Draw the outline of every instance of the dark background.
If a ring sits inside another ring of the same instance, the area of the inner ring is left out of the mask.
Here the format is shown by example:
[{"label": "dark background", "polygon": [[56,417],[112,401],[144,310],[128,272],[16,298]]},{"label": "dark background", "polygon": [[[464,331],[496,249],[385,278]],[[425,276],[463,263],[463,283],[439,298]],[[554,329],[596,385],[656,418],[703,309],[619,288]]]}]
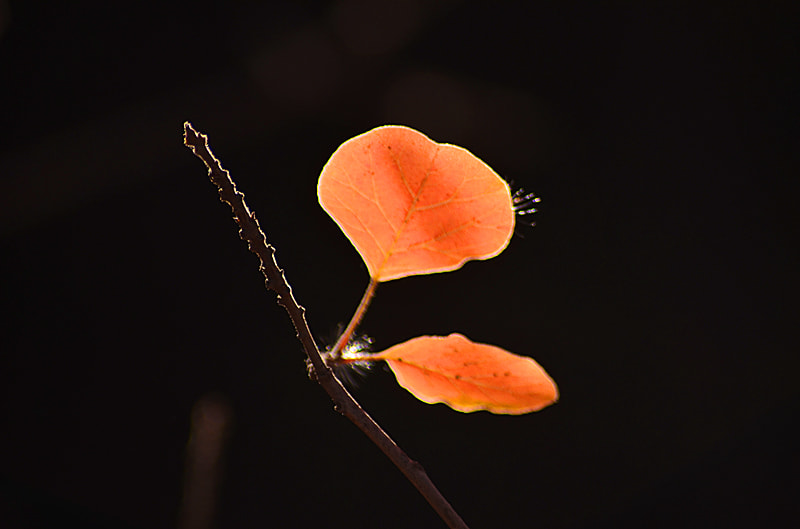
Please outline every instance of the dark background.
[{"label": "dark background", "polygon": [[563,398],[556,406],[522,417],[465,414],[421,403],[395,384],[391,373],[378,368],[353,391],[362,404],[429,474],[472,528],[795,527],[799,513],[797,293],[792,286],[798,263],[796,215],[800,142],[800,10],[796,2],[629,4],[341,1],[332,3],[286,2],[0,2],[0,205],[2,336],[0,343],[0,528],[88,527],[167,528],[177,525],[192,407],[200,400],[219,403],[229,415],[216,515],[217,527],[443,527],[434,512],[374,446],[332,407],[327,395],[305,375],[304,357],[285,313],[276,304],[197,159],[181,144],[185,119],[204,132],[256,212],[318,339],[329,341],[354,308],[369,278],[359,256],[316,202],[316,179],[327,158],[344,140],[384,123],[404,124],[473,151],[507,179],[543,197],[535,228],[520,225],[509,249],[493,260],[468,264],[456,272],[383,284],[362,327],[380,350],[417,335],[457,332],[537,359],[558,382]]}]

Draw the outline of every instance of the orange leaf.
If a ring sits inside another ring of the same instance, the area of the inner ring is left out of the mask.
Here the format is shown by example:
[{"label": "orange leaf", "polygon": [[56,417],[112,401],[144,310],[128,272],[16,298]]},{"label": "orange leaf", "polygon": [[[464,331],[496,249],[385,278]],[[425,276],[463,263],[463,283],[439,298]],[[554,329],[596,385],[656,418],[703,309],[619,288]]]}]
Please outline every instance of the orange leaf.
[{"label": "orange leaf", "polygon": [[484,410],[500,414],[521,414],[539,410],[555,402],[558,398],[558,391],[554,382],[532,358],[516,355],[495,346],[473,342],[460,334],[451,334],[447,337],[433,336],[418,337],[371,356],[369,360],[385,360],[395,374],[398,383],[419,399],[428,403],[442,402],[461,412]]},{"label": "orange leaf", "polygon": [[386,281],[412,275],[456,270],[469,260],[490,258],[499,254],[507,245],[513,232],[515,219],[511,195],[507,183],[486,164],[463,148],[447,144],[438,144],[415,130],[402,126],[382,126],[347,141],[338,148],[324,167],[318,183],[318,195],[321,206],[337,223],[363,258],[373,280]]}]

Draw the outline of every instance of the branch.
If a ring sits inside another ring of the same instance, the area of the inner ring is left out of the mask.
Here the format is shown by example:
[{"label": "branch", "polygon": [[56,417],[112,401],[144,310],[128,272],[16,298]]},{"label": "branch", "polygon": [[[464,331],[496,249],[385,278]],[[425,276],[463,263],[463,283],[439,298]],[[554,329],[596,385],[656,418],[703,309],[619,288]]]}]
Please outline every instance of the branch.
[{"label": "branch", "polygon": [[259,258],[261,271],[265,278],[266,286],[277,294],[278,302],[288,313],[309,361],[309,375],[319,383],[334,402],[334,408],[349,419],[371,439],[419,491],[451,529],[470,529],[432,482],[422,466],[407,455],[360,406],[339,381],[323,360],[305,318],[305,309],[298,304],[287,281],[275,258],[275,248],[266,242],[266,238],[258,223],[255,213],[250,211],[244,200],[244,195],[238,191],[227,170],[223,169],[221,164],[208,147],[207,136],[197,132],[187,121],[184,125],[184,144],[207,165],[210,180],[217,186],[220,200],[230,206],[239,229],[239,237],[247,242],[249,250]]}]

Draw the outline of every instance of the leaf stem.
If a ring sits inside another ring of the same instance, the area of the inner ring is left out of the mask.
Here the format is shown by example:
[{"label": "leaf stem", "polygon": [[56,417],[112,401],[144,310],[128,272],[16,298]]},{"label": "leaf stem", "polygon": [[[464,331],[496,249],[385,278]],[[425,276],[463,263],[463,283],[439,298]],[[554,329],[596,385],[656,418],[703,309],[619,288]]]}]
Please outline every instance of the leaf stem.
[{"label": "leaf stem", "polygon": [[336,359],[325,357],[326,361],[331,362],[338,365],[343,365],[359,363],[367,363],[381,361],[384,359],[377,357],[377,355],[361,354],[357,356],[340,356]]},{"label": "leaf stem", "polygon": [[362,319],[373,297],[376,289],[379,282],[371,277],[369,284],[364,293],[355,312],[347,326],[337,340],[332,350],[326,356],[334,361],[338,361],[341,357],[342,351],[349,341],[357,326]]}]

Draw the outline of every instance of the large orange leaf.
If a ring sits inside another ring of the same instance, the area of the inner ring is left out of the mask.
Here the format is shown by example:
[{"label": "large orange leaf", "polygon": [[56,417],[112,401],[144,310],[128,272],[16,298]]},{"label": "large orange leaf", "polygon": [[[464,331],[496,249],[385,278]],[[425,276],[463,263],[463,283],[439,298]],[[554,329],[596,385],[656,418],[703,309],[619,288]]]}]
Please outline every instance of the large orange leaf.
[{"label": "large orange leaf", "polygon": [[515,216],[509,188],[505,181],[487,165],[465,149],[453,145],[436,143],[421,133],[404,126],[382,126],[347,141],[338,148],[324,167],[318,183],[319,203],[338,224],[363,258],[373,280],[386,281],[411,275],[450,271],[460,268],[467,260],[493,258],[506,247],[514,229]]},{"label": "large orange leaf", "polygon": [[484,410],[500,414],[520,414],[536,411],[555,402],[558,398],[558,391],[555,383],[533,359],[517,355],[495,346],[473,342],[460,334],[451,334],[447,337],[425,336],[415,338],[371,356],[369,360],[385,360],[395,374],[398,383],[419,399],[428,403],[442,402],[461,412]]}]

